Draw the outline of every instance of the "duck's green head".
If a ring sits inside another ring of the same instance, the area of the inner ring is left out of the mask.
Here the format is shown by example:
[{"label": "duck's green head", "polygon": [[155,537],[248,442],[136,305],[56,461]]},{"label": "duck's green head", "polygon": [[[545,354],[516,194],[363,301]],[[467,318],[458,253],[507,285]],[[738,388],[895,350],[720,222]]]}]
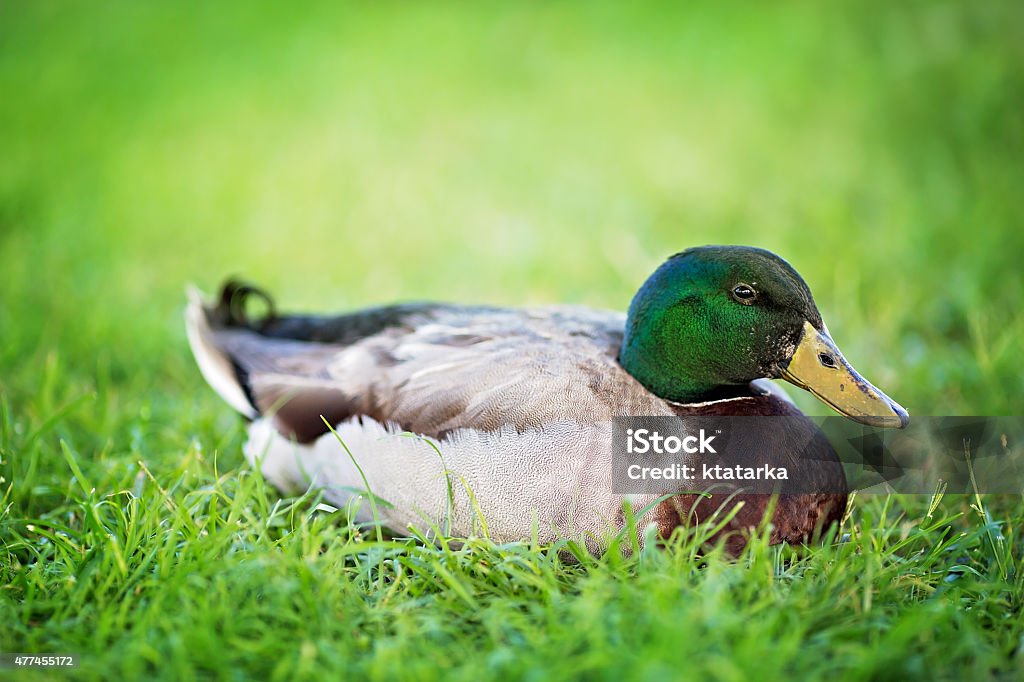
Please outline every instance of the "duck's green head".
[{"label": "duck's green head", "polygon": [[759,378],[783,378],[807,390],[849,418],[871,425],[902,428],[908,421],[907,412],[861,376],[843,357],[828,333],[807,284],[791,266],[778,256],[764,249],[736,246],[709,246],[689,249],[670,258],[644,283],[630,305],[620,360],[625,369],[659,397],[678,402],[693,402],[715,398]]}]

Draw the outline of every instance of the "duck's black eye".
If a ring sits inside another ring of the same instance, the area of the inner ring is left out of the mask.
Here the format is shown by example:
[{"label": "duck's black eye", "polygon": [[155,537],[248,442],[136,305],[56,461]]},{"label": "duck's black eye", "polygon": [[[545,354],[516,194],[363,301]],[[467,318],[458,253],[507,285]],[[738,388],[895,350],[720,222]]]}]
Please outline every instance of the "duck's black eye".
[{"label": "duck's black eye", "polygon": [[733,297],[739,302],[748,305],[752,304],[756,297],[756,291],[750,286],[742,283],[735,286],[732,292]]}]

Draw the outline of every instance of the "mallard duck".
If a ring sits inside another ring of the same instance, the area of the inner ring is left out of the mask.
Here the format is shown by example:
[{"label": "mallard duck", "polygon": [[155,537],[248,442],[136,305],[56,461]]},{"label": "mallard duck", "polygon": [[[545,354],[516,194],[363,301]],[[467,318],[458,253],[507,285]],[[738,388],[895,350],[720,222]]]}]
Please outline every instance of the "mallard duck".
[{"label": "mallard duck", "polygon": [[[380,522],[397,533],[412,525],[465,537],[484,530],[495,540],[581,538],[597,553],[624,522],[624,496],[613,492],[611,482],[611,422],[614,416],[734,415],[797,416],[799,411],[772,379],[781,378],[807,390],[845,416],[871,426],[905,427],[908,413],[854,370],[832,341],[806,283],[786,261],[767,250],[739,246],[705,246],[674,254],[645,281],[625,314],[571,306],[519,309],[434,303],[401,304],[328,317],[278,314],[270,297],[255,287],[230,281],[209,304],[195,291],[186,310],[187,336],[202,375],[229,405],[249,420],[245,456],[280,490],[291,493],[317,486],[338,507],[355,502],[360,520],[371,521],[365,488],[379,501]],[[795,467],[810,458],[826,492],[783,495],[775,502],[771,541],[803,542],[840,518],[846,507],[846,478],[827,440],[811,432],[812,458],[787,447],[787,434],[772,429],[763,435]],[[638,527],[656,525],[659,538],[667,537],[676,526],[705,520],[723,499],[680,494],[658,502],[654,494],[628,496],[635,511],[649,507]],[[769,495],[743,495],[727,498],[744,504],[722,532],[731,552],[743,548],[744,531],[761,523]],[[261,298],[269,309],[258,319],[249,319],[247,299]]]}]

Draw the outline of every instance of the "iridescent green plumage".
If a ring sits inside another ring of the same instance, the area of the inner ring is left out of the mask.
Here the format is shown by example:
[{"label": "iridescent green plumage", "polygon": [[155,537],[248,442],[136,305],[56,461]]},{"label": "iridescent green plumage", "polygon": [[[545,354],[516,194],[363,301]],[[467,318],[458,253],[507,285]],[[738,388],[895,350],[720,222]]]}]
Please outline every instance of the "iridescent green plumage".
[{"label": "iridescent green plumage", "polygon": [[[757,378],[778,378],[797,343],[805,320],[822,330],[822,321],[807,285],[791,266],[774,254],[761,249],[731,246],[694,248],[671,257],[641,286],[630,307],[620,360],[625,368],[651,391],[664,398],[679,402],[699,401],[731,392]],[[733,291],[743,284],[755,293],[748,302],[737,298]]]}]

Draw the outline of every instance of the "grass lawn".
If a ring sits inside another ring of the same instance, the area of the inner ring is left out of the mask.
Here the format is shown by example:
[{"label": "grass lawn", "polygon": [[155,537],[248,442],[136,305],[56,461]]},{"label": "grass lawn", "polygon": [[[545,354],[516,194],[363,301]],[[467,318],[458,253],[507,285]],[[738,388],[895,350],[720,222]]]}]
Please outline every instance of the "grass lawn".
[{"label": "grass lawn", "polygon": [[[0,20],[0,652],[78,653],[80,668],[62,672],[0,671],[17,679],[373,678],[846,679],[1020,678],[1024,673],[1024,507],[1018,497],[860,496],[853,500],[838,541],[793,551],[754,541],[739,560],[699,552],[700,533],[678,533],[667,549],[589,558],[572,545],[495,544],[482,537],[439,548],[404,539],[379,541],[309,495],[284,499],[244,464],[242,424],[203,382],[187,349],[181,316],[187,281],[211,291],[226,275],[241,274],[268,287],[286,308],[334,310],[414,298],[516,305],[566,301],[623,310],[642,280],[669,254],[699,243],[747,243],[776,250],[806,277],[839,347],[868,378],[917,415],[1020,415],[1024,384],[1022,189],[1024,185],[1024,10],[1018,2],[912,2],[657,5],[536,3],[483,7],[454,3],[258,7],[252,3],[4,3]],[[800,406],[819,415],[825,407],[802,395]]]}]

